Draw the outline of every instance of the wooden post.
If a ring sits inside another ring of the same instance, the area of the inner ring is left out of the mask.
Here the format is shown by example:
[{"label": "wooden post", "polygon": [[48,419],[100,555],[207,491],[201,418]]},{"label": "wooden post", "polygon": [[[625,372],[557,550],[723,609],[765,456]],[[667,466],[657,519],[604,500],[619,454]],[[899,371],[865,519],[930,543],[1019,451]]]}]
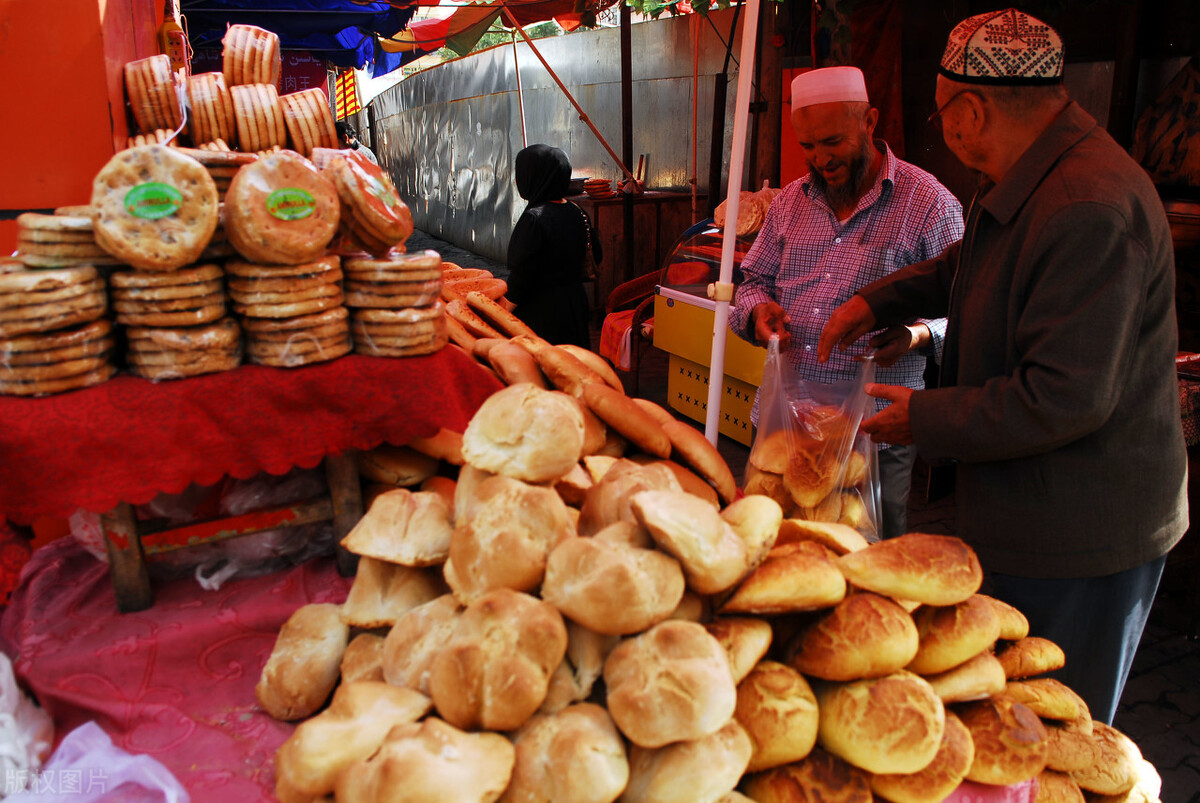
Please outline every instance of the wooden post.
[{"label": "wooden post", "polygon": [[102,515],[101,519],[110,569],[118,610],[123,613],[144,610],[153,605],[153,597],[145,559],[131,506],[123,502],[111,511]]},{"label": "wooden post", "polygon": [[362,517],[364,511],[362,501],[360,480],[353,452],[348,451],[338,455],[331,454],[326,456],[324,463],[333,505],[333,524],[338,572],[345,577],[353,577],[357,569],[358,557],[341,546],[341,541]]}]

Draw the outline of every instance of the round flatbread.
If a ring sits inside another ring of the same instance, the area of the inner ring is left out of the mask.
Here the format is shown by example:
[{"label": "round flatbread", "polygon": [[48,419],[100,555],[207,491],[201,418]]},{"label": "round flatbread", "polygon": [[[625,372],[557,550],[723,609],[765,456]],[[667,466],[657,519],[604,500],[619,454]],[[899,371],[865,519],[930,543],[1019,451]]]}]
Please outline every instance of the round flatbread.
[{"label": "round flatbread", "polygon": [[195,283],[139,288],[110,288],[110,295],[114,301],[143,302],[160,301],[196,298],[222,292],[222,282],[218,279]]},{"label": "round flatbread", "polygon": [[129,326],[170,327],[191,326],[208,323],[217,320],[225,315],[225,304],[212,304],[193,310],[170,312],[159,312],[138,314],[128,313],[120,316],[120,323]]},{"label": "round flatbread", "polygon": [[34,302],[27,305],[0,308],[0,323],[35,320],[54,317],[78,310],[96,307],[104,308],[106,298],[102,290],[93,290],[71,298],[41,303]]},{"label": "round flatbread", "polygon": [[109,277],[110,285],[115,289],[136,289],[182,285],[190,285],[222,278],[223,274],[219,266],[212,264],[204,264],[173,271],[160,273],[143,271],[113,272]]},{"label": "round flatbread", "polygon": [[294,303],[342,295],[342,291],[336,283],[327,283],[308,287],[282,291],[246,292],[230,288],[229,295],[232,301],[236,304],[248,306],[265,304],[269,305]]},{"label": "round flatbread", "polygon": [[51,290],[22,291],[12,293],[0,292],[0,309],[14,308],[67,300],[104,291],[103,281],[98,278],[91,281]]},{"label": "round flatbread", "polygon": [[330,309],[314,313],[286,318],[247,318],[242,321],[242,327],[247,333],[248,338],[259,332],[272,332],[301,330],[333,323],[348,320],[348,310],[343,306],[337,306]]},{"label": "round flatbread", "polygon": [[337,270],[339,265],[339,260],[337,256],[330,255],[314,261],[293,265],[267,265],[236,260],[231,260],[225,263],[225,270],[227,274],[243,279],[288,279],[300,277],[310,277]]},{"label": "round flatbread", "polygon": [[18,243],[49,243],[96,244],[94,234],[91,230],[85,231],[64,231],[37,229],[18,229]]},{"label": "round flatbread", "polygon": [[0,365],[22,366],[27,365],[43,365],[108,354],[115,347],[115,338],[110,336],[58,348],[50,348],[39,350],[10,351],[5,348],[4,343],[0,341]]},{"label": "round flatbread", "polygon": [[[31,213],[22,213],[16,217],[19,231],[26,231],[33,230],[47,232],[62,232],[67,233],[92,232],[94,226],[92,216]],[[74,209],[82,209],[81,206]]]},{"label": "round flatbread", "polygon": [[234,304],[234,311],[241,315],[254,318],[290,318],[310,314],[342,305],[343,297],[340,290],[336,295],[288,303],[270,304]]},{"label": "round flatbread", "polygon": [[303,353],[291,351],[278,355],[250,355],[249,360],[258,364],[276,367],[293,367],[336,359],[352,351],[352,345],[348,339],[340,343],[331,344],[323,348]]},{"label": "round flatbread", "polygon": [[322,340],[333,337],[342,336],[349,336],[350,329],[347,319],[336,322],[302,329],[252,332],[247,334],[247,343],[258,342],[266,343],[270,342],[281,343],[306,340]]},{"label": "round flatbread", "polygon": [[0,293],[18,293],[47,290],[55,290],[92,282],[100,276],[95,268],[90,265],[52,270],[36,271],[21,271],[0,275]]},{"label": "round flatbread", "polygon": [[383,258],[355,257],[348,258],[343,261],[343,268],[348,277],[363,281],[417,280],[417,276],[409,275],[415,273],[425,280],[442,277],[441,256],[434,250],[425,250],[418,252],[390,254]]},{"label": "round flatbread", "polygon": [[342,202],[350,208],[353,219],[364,232],[389,246],[404,242],[413,232],[413,222],[410,210],[400,198],[392,181],[381,168],[352,152],[334,161],[330,168]]},{"label": "round flatbread", "polygon": [[228,286],[231,293],[235,291],[243,293],[262,292],[287,292],[329,285],[334,285],[342,279],[343,275],[340,269],[335,268],[321,273],[304,274],[283,278],[246,278],[235,276],[231,276],[228,281]]},{"label": "round flatbread", "polygon": [[236,347],[240,340],[241,330],[236,320],[231,317],[223,317],[208,325],[179,328],[149,327],[129,327],[125,330],[130,352],[145,351],[190,351],[221,350]]},{"label": "round flatbread", "polygon": [[369,323],[392,324],[403,324],[438,318],[444,314],[444,306],[440,301],[428,307],[412,308],[400,310],[380,309],[361,309],[355,312],[355,320]]},{"label": "round flatbread", "polygon": [[35,352],[89,343],[102,339],[111,333],[112,325],[109,320],[101,318],[78,328],[58,330],[46,333],[40,333],[0,339],[0,355],[31,351]]},{"label": "round flatbread", "polygon": [[34,396],[52,394],[99,384],[111,378],[116,373],[116,368],[111,364],[106,364],[94,370],[61,379],[26,382],[12,382],[0,379],[0,394],[7,395]]},{"label": "round flatbread", "polygon": [[380,346],[363,343],[355,343],[355,353],[372,356],[395,357],[417,356],[434,353],[444,347],[449,341],[448,335],[433,336],[426,341],[409,346],[397,347]]},{"label": "round flatbread", "polygon": [[175,312],[198,309],[212,305],[224,305],[226,298],[224,293],[219,291],[210,294],[180,298],[166,299],[113,300],[112,307],[119,323],[123,323],[124,316],[131,314],[141,314]]},{"label": "round flatbread", "polygon": [[233,247],[248,260],[262,264],[298,265],[314,261],[322,255],[337,230],[340,210],[336,188],[309,161],[293,151],[279,151],[242,168],[232,180],[226,196],[228,215],[226,230]]},{"label": "round flatbread", "polygon": [[93,183],[92,205],[96,207],[95,234],[97,242],[114,257],[138,269],[164,271],[175,270],[196,261],[214,232],[218,221],[218,201],[216,187],[206,169],[196,161],[167,146],[152,145],[123,151],[115,155],[98,173]]},{"label": "round flatbread", "polygon": [[11,382],[28,382],[60,379],[95,370],[108,363],[106,356],[88,356],[45,364],[24,364],[0,363],[0,379]]},{"label": "round flatbread", "polygon": [[188,377],[235,369],[242,362],[238,354],[212,354],[203,359],[184,362],[175,362],[170,364],[156,365],[133,363],[128,366],[133,375],[157,381]]}]

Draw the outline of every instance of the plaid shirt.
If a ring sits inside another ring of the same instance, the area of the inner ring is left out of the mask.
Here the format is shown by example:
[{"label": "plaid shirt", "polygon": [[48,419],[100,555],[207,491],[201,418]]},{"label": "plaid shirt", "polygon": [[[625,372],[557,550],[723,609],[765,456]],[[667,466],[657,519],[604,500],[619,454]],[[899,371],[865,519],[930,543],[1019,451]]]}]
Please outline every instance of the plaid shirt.
[{"label": "plaid shirt", "polygon": [[[885,159],[873,186],[861,199],[847,222],[838,221],[823,192],[813,185],[808,175],[790,183],[772,202],[760,232],[739,266],[746,277],[737,289],[729,323],[735,334],[756,343],[750,315],[756,304],[777,301],[789,314],[791,342],[785,356],[802,379],[828,383],[855,377],[860,364],[836,348],[826,364],[817,363],[818,336],[831,313],[858,289],[902,267],[937,256],[962,237],[964,228],[961,203],[930,174],[897,158],[882,140],[875,140]],[[915,352],[876,372],[876,382],[922,389],[926,355]],[[925,320],[933,335],[932,353],[940,359],[946,324],[945,319]],[[877,399],[877,410],[888,403]]]}]

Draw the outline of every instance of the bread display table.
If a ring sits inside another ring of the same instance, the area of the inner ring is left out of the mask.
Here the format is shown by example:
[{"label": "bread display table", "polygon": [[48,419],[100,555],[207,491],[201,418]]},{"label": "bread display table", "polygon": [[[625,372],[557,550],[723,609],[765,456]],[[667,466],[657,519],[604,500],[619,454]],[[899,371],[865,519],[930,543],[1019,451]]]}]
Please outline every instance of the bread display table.
[{"label": "bread display table", "polygon": [[[67,517],[78,508],[105,514],[105,533],[118,606],[123,611],[140,610],[152,604],[144,555],[285,525],[334,518],[335,536],[344,535],[362,513],[351,454],[386,442],[402,444],[445,427],[462,430],[479,404],[501,385],[461,350],[449,347],[431,355],[398,359],[351,355],[329,362],[289,370],[246,365],[233,371],[156,384],[125,375],[89,389],[34,399],[0,397],[0,517],[22,524],[41,516]],[[227,475],[242,480],[263,472],[280,474],[296,466],[312,468],[323,461],[331,481],[331,498],[160,533],[138,533],[129,506],[147,502],[161,492],[178,493],[190,484],[211,485]]]}]

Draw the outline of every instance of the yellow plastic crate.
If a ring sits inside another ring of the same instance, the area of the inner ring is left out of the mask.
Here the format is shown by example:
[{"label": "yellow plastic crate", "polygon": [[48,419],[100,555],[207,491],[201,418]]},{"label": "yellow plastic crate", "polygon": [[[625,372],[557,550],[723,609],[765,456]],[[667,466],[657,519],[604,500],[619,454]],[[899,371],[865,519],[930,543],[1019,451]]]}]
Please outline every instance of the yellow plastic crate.
[{"label": "yellow plastic crate", "polygon": [[[702,424],[706,423],[710,373],[708,367],[672,354],[669,358],[668,393],[668,403],[675,410]],[[750,414],[757,388],[726,374],[722,392],[721,410],[718,422],[718,432],[747,446],[752,445],[753,429]]]},{"label": "yellow plastic crate", "polygon": [[[703,366],[710,366],[715,313],[713,301],[667,288],[660,288],[655,298],[654,347]],[[728,331],[726,341],[724,373],[756,388],[761,382],[766,353],[765,348],[748,342]]]}]

